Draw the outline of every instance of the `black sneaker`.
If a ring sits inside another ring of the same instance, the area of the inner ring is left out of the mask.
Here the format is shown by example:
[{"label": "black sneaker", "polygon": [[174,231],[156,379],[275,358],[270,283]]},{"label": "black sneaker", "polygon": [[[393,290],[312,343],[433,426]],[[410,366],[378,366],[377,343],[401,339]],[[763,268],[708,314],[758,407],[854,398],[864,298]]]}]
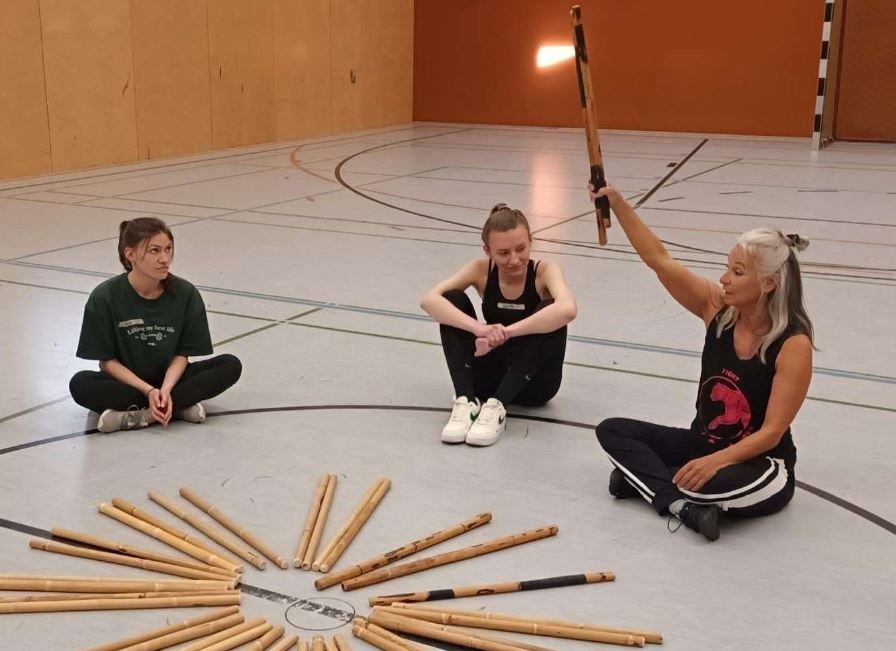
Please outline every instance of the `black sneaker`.
[{"label": "black sneaker", "polygon": [[609,480],[609,492],[615,499],[624,499],[639,496],[639,492],[626,480],[622,472],[619,468],[614,468],[611,472]]},{"label": "black sneaker", "polygon": [[686,526],[700,533],[710,541],[714,541],[718,539],[720,535],[719,526],[720,508],[715,505],[703,505],[690,502],[687,502],[677,515],[678,519]]}]

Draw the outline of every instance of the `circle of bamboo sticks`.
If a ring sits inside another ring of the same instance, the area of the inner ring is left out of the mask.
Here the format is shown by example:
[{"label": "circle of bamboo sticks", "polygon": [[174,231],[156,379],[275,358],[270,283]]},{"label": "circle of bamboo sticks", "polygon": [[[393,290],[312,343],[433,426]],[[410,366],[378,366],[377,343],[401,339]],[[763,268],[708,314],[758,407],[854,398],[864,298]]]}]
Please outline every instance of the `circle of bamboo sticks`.
[{"label": "circle of bamboo sticks", "polygon": [[314,585],[318,591],[334,585],[380,568],[423,550],[472,530],[490,522],[493,514],[486,512],[447,528],[430,534],[424,537],[342,570],[316,580]]},{"label": "circle of bamboo sticks", "polygon": [[187,487],[181,487],[180,494],[195,506],[206,513],[253,548],[269,559],[276,565],[282,569],[287,569],[288,563],[269,547],[239,524],[224,514],[220,510]]},{"label": "circle of bamboo sticks", "polygon": [[518,533],[468,547],[421,559],[393,567],[388,567],[355,577],[342,583],[342,589],[348,591],[390,580],[399,577],[451,563],[502,550],[514,546],[530,542],[554,535],[560,530],[556,525],[551,525]]}]

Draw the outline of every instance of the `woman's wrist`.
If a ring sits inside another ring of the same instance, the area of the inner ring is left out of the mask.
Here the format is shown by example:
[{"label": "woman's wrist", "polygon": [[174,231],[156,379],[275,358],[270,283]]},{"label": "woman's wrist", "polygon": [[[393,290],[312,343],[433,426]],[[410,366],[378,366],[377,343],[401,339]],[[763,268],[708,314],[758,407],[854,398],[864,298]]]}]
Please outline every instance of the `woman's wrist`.
[{"label": "woman's wrist", "polygon": [[150,388],[146,391],[145,392],[145,396],[148,398],[152,392],[153,391],[159,391],[160,389],[156,387],[152,386],[150,386]]}]

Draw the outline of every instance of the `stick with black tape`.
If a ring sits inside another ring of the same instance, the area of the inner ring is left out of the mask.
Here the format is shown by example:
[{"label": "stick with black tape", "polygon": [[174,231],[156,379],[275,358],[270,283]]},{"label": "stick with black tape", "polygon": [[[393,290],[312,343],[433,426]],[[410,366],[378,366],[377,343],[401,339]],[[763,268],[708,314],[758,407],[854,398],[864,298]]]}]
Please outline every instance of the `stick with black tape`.
[{"label": "stick with black tape", "polygon": [[[574,5],[570,11],[573,27],[577,78],[586,133],[590,167],[591,182],[595,191],[607,185],[603,166],[596,115],[593,103],[593,94],[588,55],[586,45],[580,5]],[[611,225],[609,202],[607,197],[599,197],[595,201],[598,231],[598,243],[602,246],[607,244],[607,230]]]},{"label": "stick with black tape", "polygon": [[596,572],[583,574],[560,576],[540,579],[469,586],[447,589],[377,596],[369,598],[369,606],[388,605],[398,602],[421,602],[474,596],[478,596],[579,585],[609,581],[614,581],[615,575],[611,572]]}]

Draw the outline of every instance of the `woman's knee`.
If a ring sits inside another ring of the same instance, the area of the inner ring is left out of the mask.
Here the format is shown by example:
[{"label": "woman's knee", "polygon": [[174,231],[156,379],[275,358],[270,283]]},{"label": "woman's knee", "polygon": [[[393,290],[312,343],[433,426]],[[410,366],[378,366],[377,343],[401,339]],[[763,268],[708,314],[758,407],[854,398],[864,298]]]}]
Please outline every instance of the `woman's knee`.
[{"label": "woman's knee", "polygon": [[95,372],[87,371],[79,371],[70,379],[69,386],[70,395],[76,403],[83,406],[83,401],[85,394],[86,386],[93,378],[96,374]]},{"label": "woman's knee", "polygon": [[231,385],[237,382],[241,376],[242,372],[242,363],[235,355],[229,354],[223,354],[217,357],[220,365],[226,372],[226,374]]},{"label": "woman's knee", "polygon": [[615,417],[604,419],[604,420],[597,425],[595,429],[596,436],[601,446],[606,448],[608,443],[612,441],[613,438],[624,434],[627,429],[625,425],[631,421],[625,418]]}]

